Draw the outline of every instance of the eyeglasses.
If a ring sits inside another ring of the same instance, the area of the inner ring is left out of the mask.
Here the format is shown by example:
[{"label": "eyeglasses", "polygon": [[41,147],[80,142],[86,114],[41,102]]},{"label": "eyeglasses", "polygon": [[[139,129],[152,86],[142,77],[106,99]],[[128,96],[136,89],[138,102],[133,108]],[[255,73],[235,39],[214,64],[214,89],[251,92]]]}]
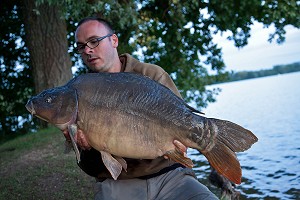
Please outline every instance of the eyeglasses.
[{"label": "eyeglasses", "polygon": [[90,48],[91,49],[96,48],[102,40],[113,35],[113,33],[111,33],[102,37],[92,39],[87,42],[83,44],[79,44],[79,45],[75,47],[75,51],[80,54],[84,52],[86,46]]}]

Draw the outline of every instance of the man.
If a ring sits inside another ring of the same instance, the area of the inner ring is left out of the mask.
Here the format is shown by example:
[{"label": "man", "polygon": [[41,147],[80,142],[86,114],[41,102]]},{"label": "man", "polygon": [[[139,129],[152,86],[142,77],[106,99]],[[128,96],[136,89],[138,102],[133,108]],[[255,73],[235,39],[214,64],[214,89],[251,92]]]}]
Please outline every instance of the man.
[{"label": "man", "polygon": [[[193,171],[181,165],[163,157],[160,157],[153,160],[140,160],[124,158],[128,164],[127,172],[123,171],[118,178],[118,180],[113,180],[110,174],[102,162],[100,152],[90,147],[85,138],[83,133],[79,130],[75,137],[81,150],[81,160],[79,164],[80,168],[88,174],[96,178],[97,182],[95,199],[102,199],[106,200],[119,199],[125,200],[162,199],[176,199],[180,200],[191,199],[217,199],[217,197],[208,190],[205,186],[198,182]],[[119,56],[117,51],[118,43],[118,38],[107,21],[99,18],[90,17],[84,19],[79,22],[75,35],[76,43],[76,51],[81,54],[82,60],[92,72],[109,72],[113,73],[122,72],[129,72],[138,73],[147,76],[171,89],[177,96],[181,97],[179,92],[169,75],[163,69],[158,66],[150,64],[142,63],[127,54]],[[174,141],[174,145],[182,152],[186,152],[186,148],[178,141]],[[70,138],[65,131],[66,138]]]}]

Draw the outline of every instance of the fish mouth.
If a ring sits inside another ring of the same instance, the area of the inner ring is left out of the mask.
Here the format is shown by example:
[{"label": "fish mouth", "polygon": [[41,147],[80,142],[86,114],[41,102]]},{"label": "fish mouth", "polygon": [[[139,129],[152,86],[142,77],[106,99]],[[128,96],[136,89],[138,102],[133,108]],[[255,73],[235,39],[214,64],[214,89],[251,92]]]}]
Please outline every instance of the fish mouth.
[{"label": "fish mouth", "polygon": [[25,106],[28,111],[30,112],[32,116],[36,114],[36,111],[34,109],[33,104],[31,100],[29,100]]},{"label": "fish mouth", "polygon": [[30,99],[25,106],[28,111],[29,111],[32,116],[35,116],[42,120],[46,121],[47,123],[48,121],[48,120],[38,115],[36,115],[36,112],[34,108],[33,103]]}]

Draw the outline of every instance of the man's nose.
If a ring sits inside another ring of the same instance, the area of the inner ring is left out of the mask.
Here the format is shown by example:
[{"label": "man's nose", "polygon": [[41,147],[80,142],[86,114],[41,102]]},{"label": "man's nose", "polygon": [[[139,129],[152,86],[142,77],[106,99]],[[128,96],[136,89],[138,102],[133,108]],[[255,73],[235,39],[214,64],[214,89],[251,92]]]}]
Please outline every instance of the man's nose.
[{"label": "man's nose", "polygon": [[90,49],[90,47],[86,45],[84,48],[84,52],[85,54],[89,54],[93,51],[91,47]]}]

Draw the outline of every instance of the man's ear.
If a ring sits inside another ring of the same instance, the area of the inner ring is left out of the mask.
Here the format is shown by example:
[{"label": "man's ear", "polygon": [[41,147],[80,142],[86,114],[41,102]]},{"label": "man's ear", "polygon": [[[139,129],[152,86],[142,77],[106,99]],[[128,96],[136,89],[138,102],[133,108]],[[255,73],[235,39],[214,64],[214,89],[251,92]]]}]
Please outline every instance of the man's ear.
[{"label": "man's ear", "polygon": [[114,48],[117,48],[118,46],[118,36],[115,34],[114,34],[111,36],[112,40],[112,44]]}]

